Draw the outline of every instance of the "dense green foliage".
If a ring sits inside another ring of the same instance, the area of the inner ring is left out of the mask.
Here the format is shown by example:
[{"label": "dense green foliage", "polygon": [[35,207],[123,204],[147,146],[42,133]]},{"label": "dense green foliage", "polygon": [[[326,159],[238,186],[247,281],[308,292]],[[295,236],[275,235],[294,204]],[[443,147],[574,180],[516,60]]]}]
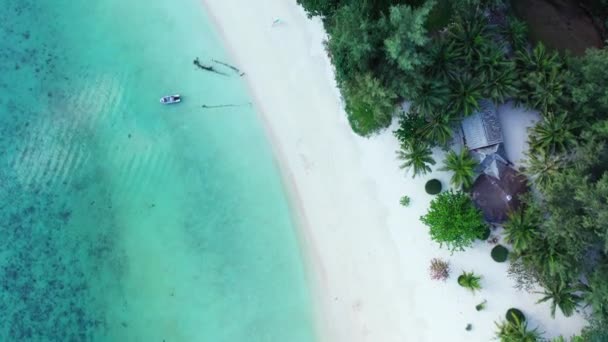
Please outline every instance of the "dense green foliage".
[{"label": "dense green foliage", "polygon": [[467,149],[463,148],[459,154],[451,150],[445,158],[444,165],[440,170],[453,172],[451,180],[452,185],[457,188],[469,188],[472,186],[474,177],[474,170],[478,163],[472,158]]},{"label": "dense green foliage", "polygon": [[481,290],[481,277],[477,275],[476,275],[472,272],[464,272],[458,277],[457,281],[459,285],[469,290],[474,293],[476,291]]},{"label": "dense green foliage", "polygon": [[[608,311],[606,307],[608,288],[605,284],[608,279],[601,270],[608,268],[608,237],[606,224],[608,217],[608,147],[605,142],[608,137],[608,121],[591,118],[592,122],[577,121],[587,129],[568,147],[547,149],[541,146],[536,154],[541,158],[531,158],[528,172],[535,174],[533,180],[542,197],[533,201],[529,200],[525,209],[518,215],[514,215],[505,226],[507,238],[513,245],[516,258],[520,260],[527,272],[535,277],[546,290],[542,301],[552,302],[552,314],[558,307],[566,317],[572,314],[580,302],[584,301],[593,308],[594,318],[600,322],[608,322]],[[537,166],[544,160],[556,161]],[[608,60],[608,53],[603,53]]]},{"label": "dense green foliage", "polygon": [[506,261],[508,257],[509,252],[507,248],[501,245],[496,245],[491,251],[491,256],[494,261],[499,262],[501,263]]},{"label": "dense green foliage", "polygon": [[416,70],[419,67],[427,64],[426,55],[423,54],[423,49],[430,40],[427,35],[424,26],[428,14],[435,3],[434,1],[428,1],[422,6],[416,9],[406,5],[402,5],[391,7],[389,13],[389,28],[390,34],[385,40],[385,47],[389,58],[393,60],[401,70],[408,72]]},{"label": "dense green foliage", "polygon": [[533,242],[536,241],[536,237],[538,233],[537,229],[539,216],[532,213],[532,209],[526,208],[524,205],[518,212],[510,214],[508,220],[504,225],[504,232],[506,240],[513,246],[514,251],[520,252],[532,247]]},{"label": "dense green foliage", "polygon": [[[540,123],[532,129],[530,138],[531,148],[526,172],[539,192],[538,198],[527,200],[528,204],[521,212],[513,215],[505,226],[506,239],[512,243],[516,258],[523,266],[522,271],[536,279],[545,289],[544,296],[540,301],[550,301],[553,314],[557,307],[566,316],[571,315],[580,304],[589,305],[593,310],[593,319],[602,324],[608,324],[608,289],[605,271],[608,265],[608,206],[608,92],[604,84],[608,78],[608,50],[589,50],[585,57],[560,61],[560,74],[564,74],[568,81],[562,83],[555,102],[560,108],[556,112],[551,101],[546,101],[537,108],[549,107]],[[539,70],[556,61],[559,57],[536,57]]]},{"label": "dense green foliage", "polygon": [[428,194],[433,195],[440,193],[442,189],[442,185],[440,181],[436,179],[430,179],[425,185],[425,190]]},{"label": "dense green foliage", "polygon": [[347,1],[339,0],[297,0],[298,4],[302,5],[306,9],[310,15],[329,16],[334,13],[341,3],[345,3]]},{"label": "dense green foliage", "polygon": [[572,123],[568,122],[567,115],[564,113],[558,115],[548,112],[538,124],[532,128],[530,139],[531,148],[536,151],[541,151],[542,149],[544,153],[554,154],[557,152],[564,152],[569,150],[576,142],[574,131],[574,126]]},{"label": "dense green foliage", "polygon": [[556,307],[559,307],[563,314],[567,317],[571,316],[578,305],[582,298],[576,294],[577,290],[578,289],[570,287],[561,281],[560,283],[550,284],[546,289],[544,293],[544,297],[539,300],[539,303],[547,301],[551,301],[551,314],[553,318],[555,315]]},{"label": "dense green foliage", "polygon": [[600,325],[600,323],[594,322],[593,325],[584,329],[580,340],[582,342],[603,342],[608,341],[608,325]]},{"label": "dense green foliage", "polygon": [[[310,13],[323,15],[329,35],[327,48],[336,69],[336,78],[345,100],[350,122],[356,132],[366,137],[388,126],[399,103],[406,99],[411,105],[400,115],[399,126],[394,133],[401,145],[399,155],[403,160],[403,166],[415,175],[424,175],[435,162],[432,158],[431,147],[448,147],[452,137],[453,127],[479,107],[479,101],[485,98],[500,104],[510,100],[541,113],[542,119],[530,132],[530,149],[525,168],[536,195],[526,200],[521,212],[513,213],[505,226],[505,237],[513,247],[511,276],[522,280],[526,287],[535,281],[545,288],[544,300],[567,315],[581,305],[589,306],[593,311],[591,326],[583,335],[590,341],[603,341],[608,334],[603,327],[608,325],[608,168],[608,48],[588,50],[583,57],[562,56],[540,44],[531,47],[527,39],[527,28],[523,23],[509,16],[502,22],[488,22],[490,7],[501,8],[498,0],[461,0],[457,1],[395,0],[367,1],[343,0],[298,0]],[[484,230],[481,218],[466,195],[459,193],[442,193],[432,202],[430,212],[421,219],[431,228],[432,238],[453,250],[467,247]],[[522,324],[500,324],[499,338],[504,341],[534,341],[538,334]],[[469,173],[461,173],[452,183],[466,183]]]},{"label": "dense green foliage", "polygon": [[426,215],[421,217],[421,221],[430,228],[430,234],[432,239],[442,245],[446,245],[451,251],[462,250],[466,247],[471,246],[473,242],[484,234],[486,226],[481,213],[473,204],[468,195],[462,192],[447,191],[439,194],[436,198],[432,200],[429,211]]},{"label": "dense green foliage", "polygon": [[346,106],[349,121],[354,131],[363,136],[367,136],[375,132],[378,127],[386,127],[390,124],[393,110],[393,102],[397,96],[389,90],[382,87],[378,79],[374,78],[369,72],[365,74],[354,76],[353,80],[348,82],[345,86]]}]

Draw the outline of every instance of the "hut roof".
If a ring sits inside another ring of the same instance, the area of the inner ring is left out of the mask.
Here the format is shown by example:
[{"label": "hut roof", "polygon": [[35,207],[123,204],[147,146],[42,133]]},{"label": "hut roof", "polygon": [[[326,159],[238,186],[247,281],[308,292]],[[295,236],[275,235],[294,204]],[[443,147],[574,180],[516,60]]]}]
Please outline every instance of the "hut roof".
[{"label": "hut roof", "polygon": [[474,203],[482,212],[486,221],[494,223],[503,223],[507,218],[509,212],[517,210],[520,204],[520,196],[527,191],[527,186],[526,177],[521,174],[506,164],[499,160],[493,160],[487,167],[486,171],[477,178],[471,189],[472,198]]},{"label": "hut roof", "polygon": [[503,142],[503,138],[499,119],[496,106],[491,102],[487,100],[480,101],[480,110],[463,119],[461,126],[465,143],[469,150],[474,150],[501,143]]},{"label": "hut roof", "polygon": [[[484,173],[488,173],[489,169],[494,167],[493,163],[498,162],[509,165],[511,164],[506,155],[505,149],[503,143],[502,143],[471,151],[470,152],[471,156],[476,160],[478,164],[474,170],[479,174]],[[489,173],[498,179],[500,177],[495,173]]]}]

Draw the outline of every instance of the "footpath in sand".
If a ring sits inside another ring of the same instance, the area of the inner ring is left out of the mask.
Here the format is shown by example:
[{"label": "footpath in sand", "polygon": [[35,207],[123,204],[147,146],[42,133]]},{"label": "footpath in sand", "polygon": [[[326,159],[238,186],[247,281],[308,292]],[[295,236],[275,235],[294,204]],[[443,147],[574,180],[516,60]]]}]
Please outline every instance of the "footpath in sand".
[{"label": "footpath in sand", "polygon": [[[294,0],[203,0],[205,7],[238,67],[246,72],[244,76],[272,144],[299,222],[299,235],[308,270],[317,317],[319,340],[328,342],[457,341],[490,341],[496,329],[494,322],[501,320],[509,307],[518,307],[529,317],[530,327],[537,327],[549,337],[561,334],[569,336],[579,331],[585,323],[581,316],[565,318],[558,312],[555,319],[551,318],[548,304],[535,305],[540,295],[516,291],[507,275],[507,265],[495,263],[490,257],[491,245],[481,241],[468,251],[451,254],[430,240],[427,229],[418,219],[426,213],[431,197],[424,192],[424,183],[431,178],[438,178],[447,186],[450,174],[437,171],[416,179],[404,175],[395,154],[398,144],[392,133],[394,126],[378,136],[367,139],[356,136],[349,127],[333,77],[331,66],[323,47],[325,36],[320,19],[309,20]],[[452,276],[445,283],[431,281],[427,271],[432,257],[443,257],[451,262]],[[474,295],[457,285],[456,278],[464,270],[482,274],[482,290]],[[399,198],[404,195],[411,196],[412,205],[405,209],[399,205]],[[479,313],[474,307],[485,299],[487,308]],[[442,157],[439,151],[435,156],[440,166]],[[469,322],[474,327],[470,332],[464,329]],[[282,19],[278,25],[271,25],[277,17]]]}]

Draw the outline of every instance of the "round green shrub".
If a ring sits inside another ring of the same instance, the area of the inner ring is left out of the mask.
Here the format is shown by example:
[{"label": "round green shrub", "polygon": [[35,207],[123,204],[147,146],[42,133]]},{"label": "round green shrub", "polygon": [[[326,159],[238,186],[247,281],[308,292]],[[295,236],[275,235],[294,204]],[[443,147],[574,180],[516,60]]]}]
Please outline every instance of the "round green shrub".
[{"label": "round green shrub", "polygon": [[513,324],[517,324],[515,317],[519,320],[519,324],[525,322],[526,318],[524,314],[518,309],[514,308],[509,308],[506,313],[506,320]]},{"label": "round green shrub", "polygon": [[507,248],[501,245],[497,245],[492,249],[491,254],[491,256],[494,261],[499,262],[501,263],[506,261],[508,256],[509,252]]},{"label": "round green shrub", "polygon": [[442,185],[440,181],[436,179],[431,179],[426,183],[425,188],[426,192],[431,195],[435,195],[441,192],[442,188]]},{"label": "round green shrub", "polygon": [[476,208],[468,195],[462,192],[453,192],[452,190],[439,193],[431,202],[429,210],[426,215],[420,217],[420,221],[429,227],[429,232],[432,240],[436,241],[442,246],[448,247],[451,251],[462,250],[472,245],[483,233],[486,226],[481,212]]},{"label": "round green shrub", "polygon": [[491,230],[487,225],[483,233],[480,237],[480,241],[481,240],[485,241],[486,240],[490,237],[491,233]]}]

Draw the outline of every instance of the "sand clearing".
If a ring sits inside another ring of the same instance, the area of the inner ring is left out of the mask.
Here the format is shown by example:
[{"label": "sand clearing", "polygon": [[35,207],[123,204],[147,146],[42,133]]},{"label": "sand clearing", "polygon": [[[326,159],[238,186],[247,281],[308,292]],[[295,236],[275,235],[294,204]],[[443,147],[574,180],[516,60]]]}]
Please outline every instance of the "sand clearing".
[{"label": "sand clearing", "polygon": [[517,106],[513,103],[509,102],[498,107],[498,111],[500,122],[503,128],[503,135],[507,156],[517,167],[525,165],[524,161],[528,158],[523,152],[528,150],[528,145],[527,138],[529,128],[534,126],[541,118],[538,111],[530,110]]},{"label": "sand clearing", "polygon": [[[349,127],[322,42],[326,37],[319,19],[309,20],[294,0],[203,0],[237,66],[243,70],[259,113],[265,124],[287,187],[290,191],[295,215],[300,218],[301,245],[306,258],[317,313],[319,340],[328,342],[457,341],[490,341],[494,335],[495,325],[509,307],[518,307],[528,316],[532,327],[537,326],[549,336],[574,334],[585,324],[581,316],[564,319],[558,311],[556,319],[550,318],[548,304],[534,305],[540,295],[517,292],[506,275],[507,264],[497,264],[489,257],[491,245],[481,242],[467,252],[451,254],[431,241],[419,217],[426,213],[431,197],[424,192],[424,183],[431,178],[438,178],[447,186],[450,175],[439,171],[417,179],[404,175],[395,154],[398,144],[392,133],[393,127],[380,135],[367,139],[356,136]],[[446,283],[431,281],[428,275],[429,260],[439,256],[450,259],[453,273]],[[456,279],[463,269],[483,275],[483,290],[475,296],[457,285]],[[399,198],[406,194],[412,198],[412,205],[405,209],[399,205]],[[486,311],[476,312],[475,304],[488,300]],[[468,322],[473,325],[472,331],[464,331]],[[442,152],[438,151],[436,157],[439,162]],[[282,22],[273,25],[277,17]]]}]

